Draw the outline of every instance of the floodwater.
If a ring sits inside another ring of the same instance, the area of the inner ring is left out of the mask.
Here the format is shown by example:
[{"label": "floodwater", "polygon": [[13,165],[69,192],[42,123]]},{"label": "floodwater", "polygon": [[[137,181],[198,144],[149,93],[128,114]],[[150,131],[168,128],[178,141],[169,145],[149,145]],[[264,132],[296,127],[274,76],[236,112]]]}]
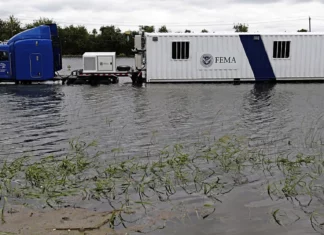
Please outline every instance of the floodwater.
[{"label": "floodwater", "polygon": [[[64,154],[67,150],[69,140],[79,136],[86,141],[97,140],[101,149],[110,150],[116,148],[124,149],[120,157],[145,155],[149,151],[154,152],[169,144],[195,142],[204,133],[217,137],[230,134],[235,134],[249,138],[251,146],[259,148],[270,154],[287,154],[298,151],[307,151],[314,140],[321,138],[324,125],[323,115],[324,107],[324,84],[243,84],[236,86],[228,84],[148,84],[142,87],[133,87],[130,78],[121,78],[120,84],[104,85],[94,87],[86,85],[69,86],[58,84],[34,85],[0,85],[0,97],[1,101],[0,112],[0,159],[11,158],[25,154],[31,154],[38,157],[54,154]],[[279,204],[270,200],[264,191],[259,189],[263,187],[257,182],[237,188],[225,197],[213,216],[205,220],[192,219],[168,225],[166,229],[150,233],[153,234],[313,234],[309,221],[305,218],[287,227],[280,227],[271,220],[272,206],[292,208],[289,203]],[[64,59],[62,75],[70,73],[66,66],[70,65],[72,70],[82,68],[81,59]],[[135,65],[133,59],[118,59],[117,64]]]}]

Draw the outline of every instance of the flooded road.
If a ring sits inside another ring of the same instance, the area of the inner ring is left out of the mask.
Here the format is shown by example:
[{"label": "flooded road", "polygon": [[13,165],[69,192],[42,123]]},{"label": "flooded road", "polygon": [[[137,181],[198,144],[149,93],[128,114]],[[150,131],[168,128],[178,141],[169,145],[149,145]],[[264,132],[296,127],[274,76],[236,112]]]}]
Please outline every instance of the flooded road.
[{"label": "flooded road", "polygon": [[[100,148],[108,153],[117,148],[121,150],[117,157],[146,156],[149,152],[152,156],[165,146],[181,142],[188,146],[205,137],[216,138],[233,134],[247,138],[251,147],[262,149],[267,155],[290,154],[301,151],[312,152],[314,143],[320,141],[323,136],[324,84],[243,84],[236,86],[228,84],[148,84],[142,87],[133,87],[129,78],[122,78],[118,84],[93,87],[86,85],[69,86],[57,84],[35,85],[0,85],[0,97],[1,101],[0,112],[0,160],[17,157],[26,154],[33,155],[36,159],[50,154],[59,155],[66,153],[69,140],[78,137],[86,141],[96,140]],[[234,192],[226,195],[213,217],[202,221],[189,222],[185,225],[170,226],[165,230],[158,231],[151,234],[305,234],[314,234],[308,220],[304,218],[287,230],[270,221],[273,203],[262,189],[262,182],[256,181],[257,185],[251,184],[236,188]],[[71,70],[81,68],[81,59],[64,59],[64,67],[71,65]],[[131,59],[119,59],[118,64],[133,64]],[[107,153],[103,158],[110,158]],[[61,73],[69,73],[66,69]],[[283,205],[289,207],[289,203]]]}]

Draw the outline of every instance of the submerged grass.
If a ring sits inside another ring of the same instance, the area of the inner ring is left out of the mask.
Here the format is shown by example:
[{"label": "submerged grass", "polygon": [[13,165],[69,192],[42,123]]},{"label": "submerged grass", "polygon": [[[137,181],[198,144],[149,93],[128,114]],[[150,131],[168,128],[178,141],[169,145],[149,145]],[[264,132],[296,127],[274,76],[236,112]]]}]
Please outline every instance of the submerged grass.
[{"label": "submerged grass", "polygon": [[[48,207],[54,209],[70,206],[72,201],[76,198],[106,202],[110,205],[111,215],[107,221],[100,226],[108,225],[111,229],[126,228],[131,224],[138,224],[141,220],[145,224],[146,216],[159,210],[159,205],[163,203],[171,206],[177,206],[176,195],[198,196],[202,199],[200,207],[200,216],[204,219],[210,216],[216,209],[215,205],[221,201],[220,196],[231,192],[233,188],[242,184],[248,183],[247,176],[253,173],[260,173],[267,182],[266,190],[271,200],[289,200],[293,203],[297,202],[299,207],[309,216],[313,228],[319,231],[324,224],[320,222],[320,214],[311,205],[315,198],[323,196],[324,186],[322,182],[324,160],[322,155],[299,155],[292,157],[283,157],[271,158],[254,149],[249,148],[245,139],[234,136],[225,136],[213,141],[195,143],[190,150],[182,145],[178,144],[164,148],[157,155],[140,158],[116,159],[116,150],[111,151],[111,158],[102,152],[96,151],[93,155],[88,154],[96,148],[95,141],[89,144],[75,140],[70,142],[71,152],[63,157],[49,156],[37,161],[30,157],[22,157],[2,164],[0,170],[0,198],[2,202],[2,211],[1,215],[2,223],[7,222],[4,213],[7,200],[14,201],[18,199],[22,201],[30,199],[43,202]],[[279,216],[281,210],[277,209],[272,213],[273,220],[279,225],[284,225]],[[108,162],[103,162],[103,154]],[[143,228],[136,232],[144,232]],[[195,207],[192,212],[199,210]]]}]

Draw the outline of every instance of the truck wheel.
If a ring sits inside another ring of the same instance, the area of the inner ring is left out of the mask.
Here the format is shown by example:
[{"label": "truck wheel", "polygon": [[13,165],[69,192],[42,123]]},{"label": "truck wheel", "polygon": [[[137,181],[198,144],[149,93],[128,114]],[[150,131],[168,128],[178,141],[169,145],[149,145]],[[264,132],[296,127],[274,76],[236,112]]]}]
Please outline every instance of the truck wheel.
[{"label": "truck wheel", "polygon": [[96,77],[90,77],[89,82],[91,86],[95,86],[99,85],[99,79]]},{"label": "truck wheel", "polygon": [[74,78],[68,78],[66,82],[67,85],[75,84],[74,83],[76,79]]},{"label": "truck wheel", "polygon": [[110,79],[112,84],[115,84],[119,82],[119,78],[116,76],[112,76],[108,79]]}]

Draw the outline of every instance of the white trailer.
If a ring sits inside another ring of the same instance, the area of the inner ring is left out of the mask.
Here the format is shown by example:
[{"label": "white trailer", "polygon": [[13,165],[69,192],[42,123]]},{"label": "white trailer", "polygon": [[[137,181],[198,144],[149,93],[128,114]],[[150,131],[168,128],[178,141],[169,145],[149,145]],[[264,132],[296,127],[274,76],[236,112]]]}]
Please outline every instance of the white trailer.
[{"label": "white trailer", "polygon": [[295,80],[324,80],[324,33],[288,33],[266,34],[234,33],[226,33],[222,34],[214,33],[147,33],[142,37],[135,37],[135,49],[141,51],[135,56],[135,61],[137,68],[141,65],[145,67],[142,76],[148,83],[161,82],[206,82],[229,81],[237,80],[244,81],[257,81],[272,80],[276,81]]}]

